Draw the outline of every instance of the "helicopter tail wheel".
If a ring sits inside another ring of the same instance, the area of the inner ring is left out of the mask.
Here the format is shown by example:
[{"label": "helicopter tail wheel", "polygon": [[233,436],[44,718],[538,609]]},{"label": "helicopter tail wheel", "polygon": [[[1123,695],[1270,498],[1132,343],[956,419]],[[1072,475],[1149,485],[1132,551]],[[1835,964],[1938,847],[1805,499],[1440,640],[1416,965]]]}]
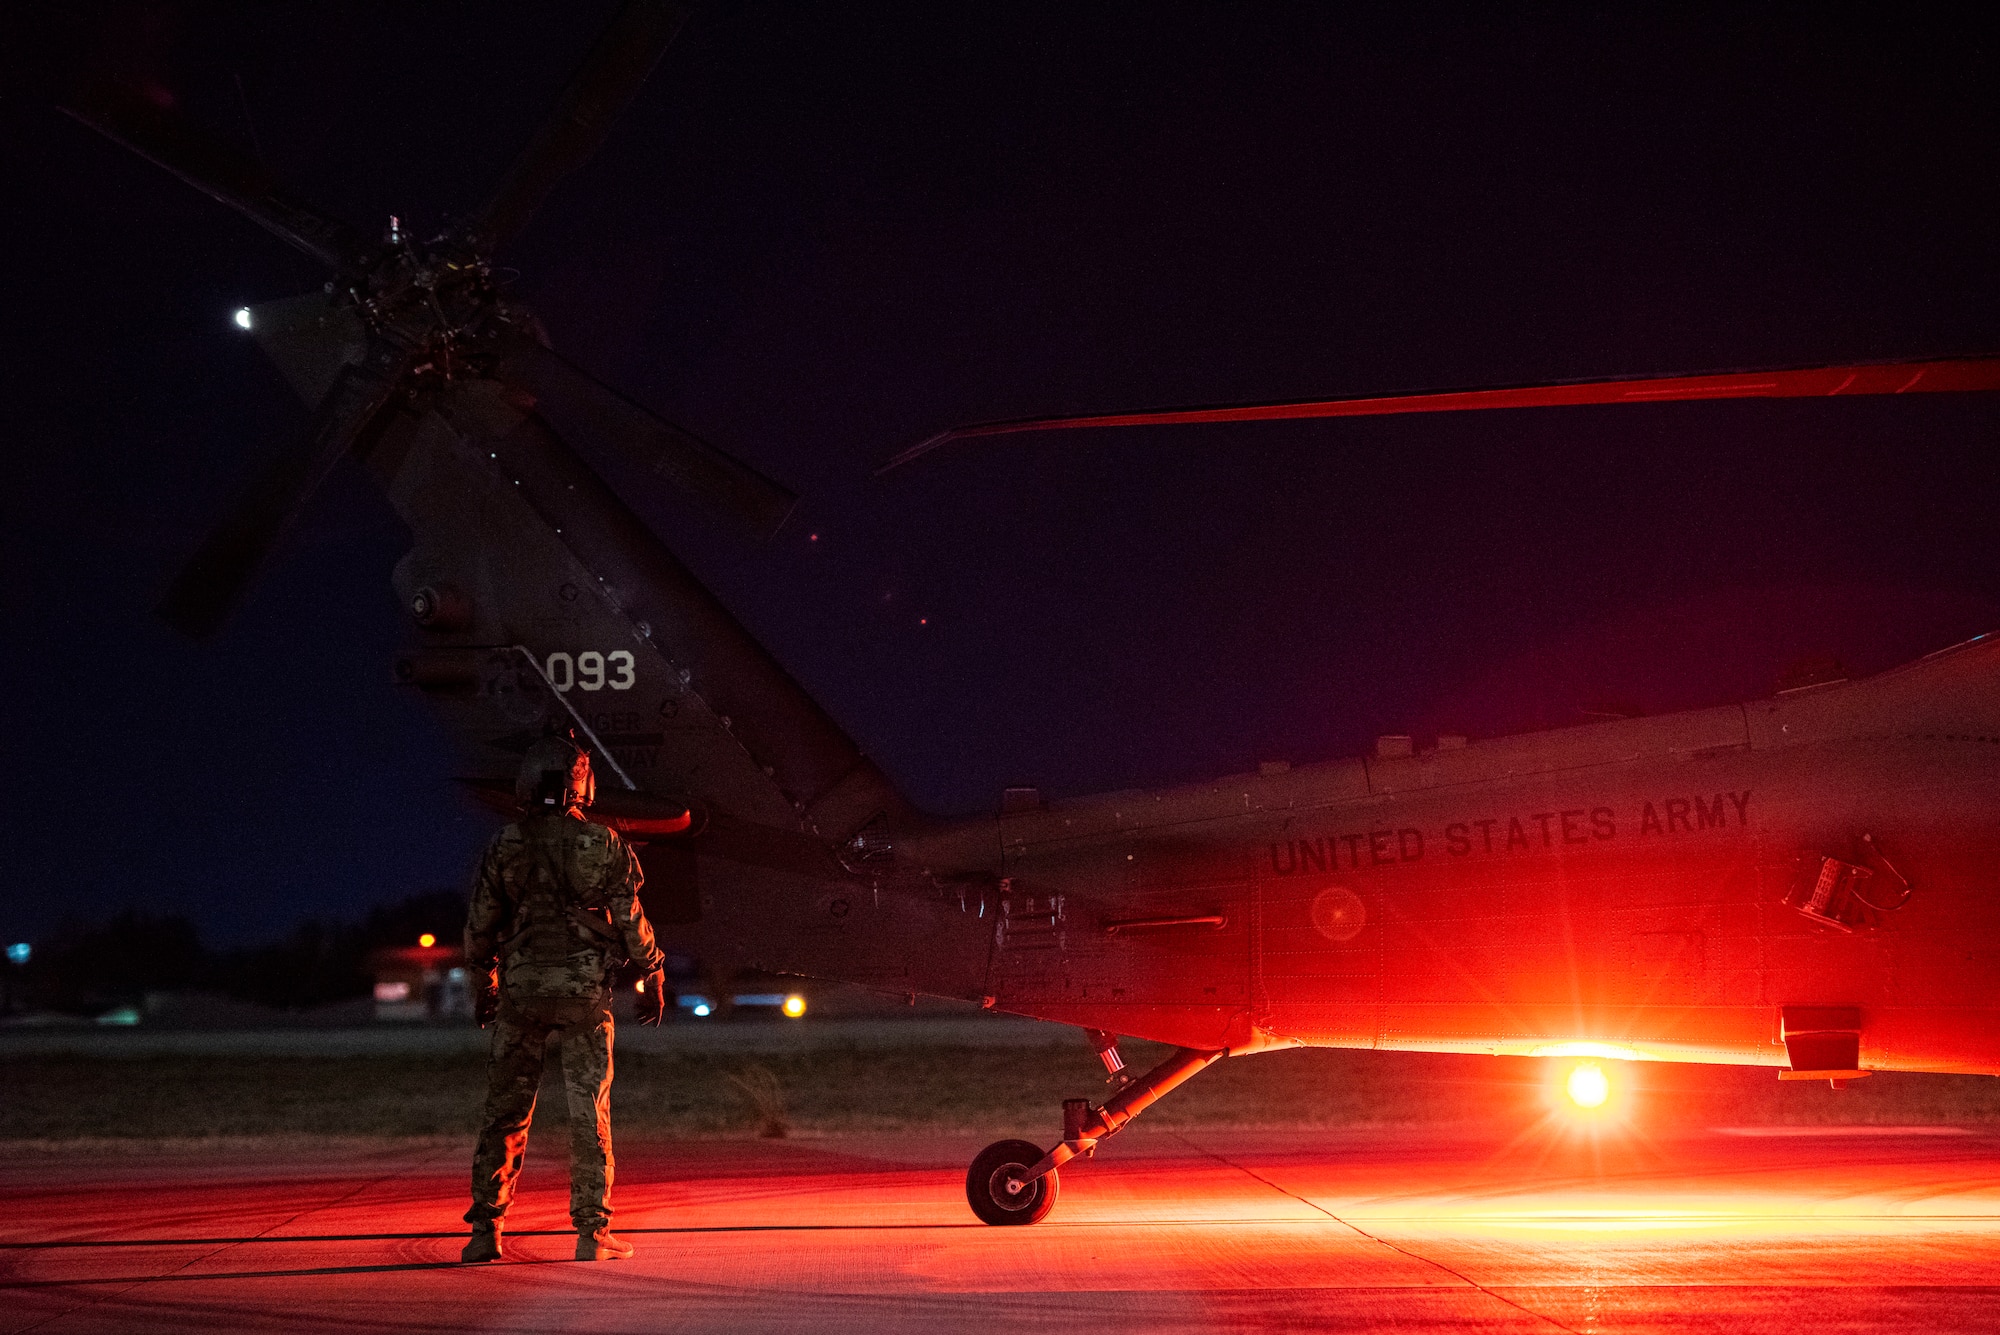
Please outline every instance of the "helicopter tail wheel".
[{"label": "helicopter tail wheel", "polygon": [[967,1173],[967,1198],[975,1215],[988,1225],[1027,1225],[1043,1219],[1055,1205],[1059,1187],[1058,1175],[1053,1169],[1036,1178],[1028,1177],[1028,1168],[1043,1159],[1043,1152],[1031,1142],[1004,1139],[987,1147],[973,1161]]}]

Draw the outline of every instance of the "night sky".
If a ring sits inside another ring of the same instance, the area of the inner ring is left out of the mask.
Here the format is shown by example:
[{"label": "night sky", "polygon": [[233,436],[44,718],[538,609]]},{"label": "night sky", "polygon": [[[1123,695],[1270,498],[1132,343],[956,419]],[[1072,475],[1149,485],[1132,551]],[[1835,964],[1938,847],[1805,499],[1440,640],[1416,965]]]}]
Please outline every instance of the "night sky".
[{"label": "night sky", "polygon": [[[759,547],[642,483],[626,497],[921,806],[984,813],[1011,782],[1066,796],[1359,753],[1381,732],[1485,735],[1579,722],[1600,703],[1659,711],[1761,696],[1796,659],[1830,654],[1861,674],[2000,626],[2000,396],[1698,404],[1080,433],[965,442],[879,480],[874,465],[946,425],[1002,417],[1617,375],[2000,352],[2000,20],[1936,11],[1587,6],[708,6],[696,15],[600,156],[563,186],[503,258],[565,353],[806,497],[789,528]],[[149,610],[174,569],[256,463],[304,428],[306,412],[229,318],[235,308],[318,285],[310,261],[38,100],[84,64],[148,74],[321,207],[372,230],[394,212],[422,233],[477,205],[555,97],[610,5],[130,5],[15,35],[0,133],[5,485],[0,488],[0,678],[7,784],[0,936],[21,940],[128,905],[188,915],[225,945],[459,881],[494,824],[459,794],[452,743],[388,668],[411,633],[387,583],[408,536],[355,466],[338,473],[229,629],[206,646],[178,640]]]}]

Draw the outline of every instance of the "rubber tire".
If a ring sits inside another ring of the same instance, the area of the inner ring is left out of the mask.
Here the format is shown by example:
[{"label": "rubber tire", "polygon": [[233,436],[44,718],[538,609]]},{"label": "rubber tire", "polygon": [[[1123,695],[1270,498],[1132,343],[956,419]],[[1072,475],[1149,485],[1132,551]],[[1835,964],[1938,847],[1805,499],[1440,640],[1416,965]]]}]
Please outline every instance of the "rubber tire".
[{"label": "rubber tire", "polygon": [[974,1214],[985,1223],[998,1226],[1034,1224],[1047,1216],[1056,1202],[1059,1191],[1058,1173],[1053,1170],[1031,1185],[1014,1200],[1004,1201],[997,1196],[993,1180],[1003,1168],[1014,1166],[1024,1169],[1043,1158],[1043,1151],[1032,1143],[1020,1140],[1002,1140],[986,1147],[972,1162],[967,1175],[967,1197]]}]

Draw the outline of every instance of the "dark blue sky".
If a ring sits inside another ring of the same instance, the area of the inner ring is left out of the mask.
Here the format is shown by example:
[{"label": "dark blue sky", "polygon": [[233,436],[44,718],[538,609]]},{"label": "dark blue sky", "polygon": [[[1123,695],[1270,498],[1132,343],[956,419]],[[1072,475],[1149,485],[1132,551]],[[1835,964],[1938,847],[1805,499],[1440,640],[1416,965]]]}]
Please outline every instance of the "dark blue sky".
[{"label": "dark blue sky", "polygon": [[[1381,731],[1493,733],[1580,721],[1579,706],[1614,700],[1659,710],[1760,695],[1795,658],[1829,653],[1866,672],[2000,625],[1996,397],[1659,406],[1021,437],[965,444],[880,481],[871,466],[944,425],[999,416],[2000,350],[2000,72],[1992,19],[1672,7],[853,7],[712,5],[699,12],[598,159],[561,188],[505,258],[565,352],[805,494],[793,526],[757,549],[640,487],[627,496],[916,800],[939,811],[987,811],[1006,782],[1072,794],[1360,751]],[[319,281],[285,246],[38,103],[50,74],[89,58],[155,74],[205,123],[256,145],[298,192],[368,228],[395,212],[425,229],[476,203],[549,105],[608,5],[131,5],[105,26],[48,24],[48,58],[17,59],[0,135],[7,308],[0,596],[9,863],[0,934],[12,940],[128,904],[187,913],[223,942],[457,881],[492,826],[455,792],[449,741],[387,670],[407,634],[386,579],[407,538],[356,469],[338,474],[238,620],[212,645],[179,642],[148,611],[172,570],[254,463],[302,427],[305,415],[228,314]]]}]

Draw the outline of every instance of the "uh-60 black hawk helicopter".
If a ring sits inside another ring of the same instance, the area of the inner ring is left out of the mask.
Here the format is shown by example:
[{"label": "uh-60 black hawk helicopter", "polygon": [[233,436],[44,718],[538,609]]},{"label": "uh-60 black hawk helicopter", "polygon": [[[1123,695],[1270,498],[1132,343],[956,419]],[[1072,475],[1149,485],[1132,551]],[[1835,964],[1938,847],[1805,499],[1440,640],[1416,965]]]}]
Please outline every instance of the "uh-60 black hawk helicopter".
[{"label": "uh-60 black hawk helicopter", "polygon": [[[668,925],[698,918],[703,950],[740,965],[967,1001],[1082,1028],[1115,1072],[1120,1035],[1172,1044],[1173,1055],[1102,1102],[1068,1101],[1054,1148],[1002,1140],[968,1170],[971,1208],[989,1224],[1034,1223],[1055,1203],[1058,1170],[1215,1060],[1296,1045],[1743,1063],[1842,1082],[1880,1069],[2000,1073],[2000,642],[1977,640],[1878,677],[1721,708],[1483,741],[1384,739],[1375,756],[1050,805],[1012,792],[997,815],[951,821],[921,814],[542,419],[539,402],[566,399],[609,444],[757,529],[775,529],[793,500],[783,488],[603,387],[547,348],[531,315],[495,288],[491,262],[558,179],[591,152],[680,26],[679,6],[640,1],[622,9],[491,199],[463,226],[421,242],[394,225],[378,240],[307,209],[248,164],[139,95],[100,87],[65,109],[329,265],[325,289],[248,309],[249,328],[314,411],[305,439],[247,491],[170,587],[163,613],[191,635],[214,632],[330,467],[351,456],[379,483],[416,540],[392,576],[418,642],[399,665],[462,742],[474,791],[504,810],[517,755],[547,729],[571,729],[609,773],[594,814],[645,845],[649,904]],[[942,433],[892,463],[957,438],[1011,431],[1730,397],[1996,390],[2000,360],[1975,359],[1585,383],[993,424]]]}]

